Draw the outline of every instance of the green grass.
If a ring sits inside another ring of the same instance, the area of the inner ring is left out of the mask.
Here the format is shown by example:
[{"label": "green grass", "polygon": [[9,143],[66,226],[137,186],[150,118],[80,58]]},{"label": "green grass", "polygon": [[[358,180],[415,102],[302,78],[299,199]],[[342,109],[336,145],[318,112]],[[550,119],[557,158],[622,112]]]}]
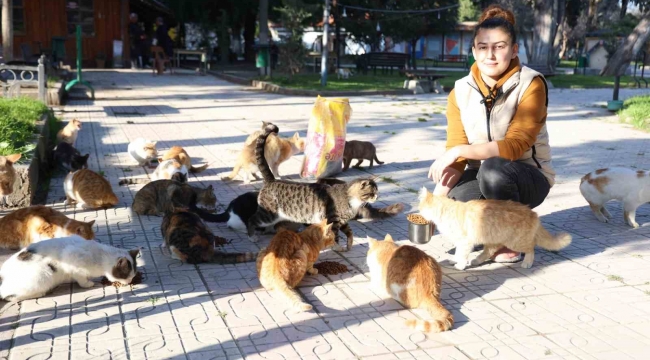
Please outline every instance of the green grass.
[{"label": "green grass", "polygon": [[642,95],[629,98],[624,103],[623,109],[618,112],[619,119],[624,122],[629,123],[638,128],[646,131],[650,130],[650,95]]},{"label": "green grass", "polygon": [[40,119],[41,115],[49,111],[47,106],[35,100],[27,98],[8,99],[4,98],[0,98],[0,155],[8,155],[18,153],[22,154],[21,162],[27,161],[26,154],[34,149],[36,145],[31,141],[34,139],[36,129],[35,122]]},{"label": "green grass", "polygon": [[[549,79],[556,88],[584,89],[589,88],[613,88],[615,77],[604,77],[596,75],[577,75],[556,75],[549,78]],[[620,84],[621,88],[633,88],[635,83],[631,82],[632,77],[628,76],[622,76]]]},{"label": "green grass", "polygon": [[51,88],[58,82],[62,80],[57,76],[48,76],[47,79],[47,87],[49,88]]},{"label": "green grass", "polygon": [[560,60],[558,67],[567,68],[574,68],[576,65],[576,60]]}]

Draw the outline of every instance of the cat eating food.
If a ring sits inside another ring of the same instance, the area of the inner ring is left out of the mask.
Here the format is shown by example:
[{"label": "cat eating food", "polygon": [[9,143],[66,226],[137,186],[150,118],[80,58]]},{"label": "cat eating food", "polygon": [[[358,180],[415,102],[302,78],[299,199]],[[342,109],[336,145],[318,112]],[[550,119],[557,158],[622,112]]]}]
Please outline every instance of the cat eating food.
[{"label": "cat eating food", "polygon": [[384,162],[379,161],[376,155],[376,148],[372,143],[368,142],[352,140],[350,141],[346,141],[344,150],[343,161],[343,172],[349,169],[351,161],[354,159],[359,159],[354,167],[359,168],[363,160],[369,160],[371,169],[373,166],[373,161],[375,161],[380,165],[384,164]]},{"label": "cat eating food", "polygon": [[547,250],[558,251],[571,244],[572,237],[567,233],[561,233],[553,236],[543,227],[536,213],[528,206],[517,202],[506,200],[474,200],[466,202],[455,201],[444,196],[435,195],[422,188],[420,195],[419,212],[426,220],[434,222],[441,233],[448,239],[454,239],[456,247],[454,260],[456,269],[462,270],[466,268],[469,256],[475,244],[484,244],[484,249],[470,264],[479,265],[491,258],[500,248],[505,247],[514,251],[525,253],[521,268],[528,268],[532,267],[535,255],[534,250],[535,246],[539,246]]},{"label": "cat eating food", "polygon": [[88,169],[83,169],[74,172],[70,172],[66,177],[64,181],[64,189],[66,196],[65,205],[76,204],[85,209],[109,208],[118,204],[119,200],[113,191],[109,182],[102,176]]},{"label": "cat eating food", "polygon": [[368,237],[369,249],[367,255],[367,263],[370,274],[372,288],[381,293],[386,293],[408,308],[421,308],[427,310],[433,321],[419,320],[407,320],[406,325],[424,332],[441,332],[451,329],[454,323],[454,319],[451,313],[440,302],[442,279],[442,272],[440,266],[433,258],[414,246],[404,245],[400,246],[395,243],[388,233],[382,242]]},{"label": "cat eating food", "polygon": [[149,183],[137,192],[132,203],[132,208],[135,213],[142,215],[162,216],[167,212],[173,211],[173,207],[186,207],[193,211],[201,211],[196,205],[203,205],[206,209],[211,210],[215,209],[217,200],[214,194],[212,184],[205,189],[194,187],[190,185],[172,180],[158,180]]},{"label": "cat eating food", "polygon": [[37,242],[50,239],[75,235],[80,236],[87,240],[93,240],[95,235],[93,230],[94,220],[90,222],[84,222],[68,218],[66,215],[50,207],[39,205],[35,205],[11,212],[0,219],[0,248],[19,249]]},{"label": "cat eating food", "polygon": [[87,163],[90,153],[82,156],[80,152],[67,142],[61,142],[55,147],[53,156],[54,162],[67,171],[75,171],[83,169],[87,169]]},{"label": "cat eating food", "polygon": [[187,152],[180,146],[174,146],[169,149],[161,159],[159,159],[161,163],[166,160],[174,159],[184,166],[192,173],[199,173],[207,169],[208,165],[209,164],[205,164],[199,167],[194,167],[191,162],[191,159]]},{"label": "cat eating food", "polygon": [[307,273],[315,275],[319,272],[313,267],[321,251],[334,245],[336,236],[332,229],[332,224],[328,224],[326,219],[319,223],[311,225],[299,233],[287,230],[279,231],[272,239],[268,247],[262,250],[257,257],[256,268],[261,285],[267,290],[277,292],[290,303],[292,308],[299,311],[307,311],[312,309],[311,305],[304,302],[294,289]]},{"label": "cat eating food", "polygon": [[129,155],[139,166],[150,165],[152,160],[157,158],[158,155],[156,147],[157,142],[149,140],[142,138],[137,138],[128,144],[128,152]]},{"label": "cat eating food", "polygon": [[17,302],[22,300],[41,297],[59,285],[70,282],[76,282],[83,288],[89,288],[94,286],[92,278],[104,276],[111,282],[119,282],[127,286],[136,274],[137,258],[140,249],[128,250],[101,244],[96,241],[88,241],[81,237],[73,236],[53,239],[32,244],[10,257],[0,268],[0,299]]}]

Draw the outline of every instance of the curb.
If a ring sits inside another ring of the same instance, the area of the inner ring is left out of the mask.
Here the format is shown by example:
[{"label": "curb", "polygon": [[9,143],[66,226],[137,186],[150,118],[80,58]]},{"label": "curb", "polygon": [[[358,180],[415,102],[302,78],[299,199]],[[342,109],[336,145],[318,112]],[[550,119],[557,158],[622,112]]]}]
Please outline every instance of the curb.
[{"label": "curb", "polygon": [[245,86],[250,86],[258,90],[282,95],[315,97],[316,96],[342,97],[382,95],[413,95],[412,91],[406,90],[405,89],[385,91],[366,90],[352,91],[337,91],[323,90],[321,91],[315,90],[293,89],[284,87],[265,81],[253,80],[215,71],[208,71],[209,74],[226,81]]}]

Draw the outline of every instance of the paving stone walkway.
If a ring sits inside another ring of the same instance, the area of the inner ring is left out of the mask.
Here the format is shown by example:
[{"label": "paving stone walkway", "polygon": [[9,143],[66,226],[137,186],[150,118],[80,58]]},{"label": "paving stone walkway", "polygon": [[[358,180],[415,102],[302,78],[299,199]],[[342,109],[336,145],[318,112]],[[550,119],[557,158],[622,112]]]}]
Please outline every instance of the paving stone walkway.
[{"label": "paving stone walkway", "polygon": [[[57,114],[67,120],[78,117],[84,124],[76,145],[82,153],[90,153],[90,168],[105,173],[122,202],[116,208],[99,211],[76,210],[63,205],[62,176],[51,180],[48,204],[82,221],[96,220],[97,241],[115,246],[143,248],[138,268],[145,274],[143,284],[119,289],[98,284],[87,290],[74,285],[62,285],[47,297],[15,304],[0,303],[0,359],[496,359],[648,359],[650,348],[650,204],[637,211],[637,221],[647,226],[634,230],[624,224],[620,203],[607,204],[615,221],[602,225],[591,213],[578,191],[579,177],[597,168],[617,165],[650,169],[650,135],[621,124],[601,106],[611,97],[611,90],[551,90],[548,124],[558,182],[543,205],[536,209],[550,231],[566,230],[574,236],[572,245],[556,254],[539,250],[532,269],[494,263],[460,272],[449,265],[451,241],[438,235],[421,247],[444,266],[442,299],[457,320],[451,332],[426,334],[404,327],[403,320],[427,315],[422,311],[404,309],[401,305],[370,290],[365,259],[367,248],[366,235],[382,239],[387,232],[408,244],[405,214],[383,221],[352,223],[356,242],[350,253],[323,252],[320,259],[340,261],[353,271],[339,276],[307,276],[298,289],[315,309],[301,314],[287,309],[284,302],[259,286],[254,263],[234,265],[187,265],[171,259],[167,250],[161,247],[160,218],[138,216],[129,209],[134,195],[141,186],[117,186],[123,177],[143,177],[152,170],[133,165],[126,152],[129,141],[139,136],[157,140],[162,152],[176,144],[186,148],[196,163],[210,162],[209,169],[189,179],[193,184],[213,185],[221,210],[239,194],[261,187],[261,183],[221,182],[220,178],[231,170],[242,142],[265,120],[278,124],[283,136],[297,131],[305,137],[313,98],[280,96],[254,91],[210,77],[186,73],[153,77],[150,72],[122,71],[86,72],[98,92],[96,101],[73,100]],[[446,95],[351,98],[352,114],[347,138],[373,141],[385,165],[346,172],[345,179],[372,174],[378,176],[381,204],[404,202],[408,213],[417,209],[416,189],[434,186],[425,177],[432,160],[444,152]],[[268,235],[257,245],[221,224],[208,224],[216,234],[232,240],[225,251],[257,250],[269,243]],[[303,158],[298,155],[280,167],[280,173],[295,176]],[[621,90],[623,99],[648,90]]]}]

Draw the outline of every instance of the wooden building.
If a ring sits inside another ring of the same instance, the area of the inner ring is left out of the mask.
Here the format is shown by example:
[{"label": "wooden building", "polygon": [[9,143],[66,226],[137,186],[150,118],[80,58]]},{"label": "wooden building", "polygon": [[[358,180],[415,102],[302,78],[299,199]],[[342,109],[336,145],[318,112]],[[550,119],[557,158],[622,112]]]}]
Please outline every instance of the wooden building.
[{"label": "wooden building", "polygon": [[[158,15],[170,19],[169,10],[157,0],[13,0],[14,60],[23,59],[23,44],[27,44],[34,53],[38,53],[39,49],[51,50],[53,38],[61,39],[65,44],[65,62],[74,65],[76,57],[76,44],[75,33],[77,24],[82,26],[83,67],[94,67],[96,58],[104,56],[108,66],[112,66],[114,40],[122,41],[123,54],[122,64],[127,65],[129,57],[129,36],[128,32],[129,14],[133,12],[139,13],[141,21],[144,17],[152,22]],[[0,36],[0,45],[2,40]]]}]

